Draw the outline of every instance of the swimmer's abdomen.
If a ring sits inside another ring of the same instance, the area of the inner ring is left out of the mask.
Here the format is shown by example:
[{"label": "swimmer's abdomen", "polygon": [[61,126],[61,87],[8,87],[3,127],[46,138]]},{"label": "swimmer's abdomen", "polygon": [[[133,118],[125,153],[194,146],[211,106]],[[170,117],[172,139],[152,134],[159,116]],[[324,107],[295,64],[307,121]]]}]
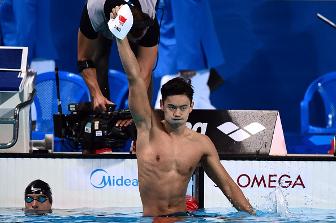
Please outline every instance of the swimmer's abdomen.
[{"label": "swimmer's abdomen", "polygon": [[137,155],[138,161],[139,185],[140,193],[144,209],[148,208],[152,209],[153,208],[158,210],[156,211],[165,210],[185,211],[185,196],[189,180],[194,168],[189,166],[185,166],[182,162],[177,161],[175,157],[168,154],[155,151],[141,151],[141,153]]}]

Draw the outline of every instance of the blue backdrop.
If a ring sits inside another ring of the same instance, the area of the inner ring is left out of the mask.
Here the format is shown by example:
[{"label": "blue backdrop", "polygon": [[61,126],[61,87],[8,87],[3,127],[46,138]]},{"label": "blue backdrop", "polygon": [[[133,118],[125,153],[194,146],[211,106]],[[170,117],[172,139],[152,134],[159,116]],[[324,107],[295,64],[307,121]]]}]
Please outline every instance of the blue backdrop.
[{"label": "blue backdrop", "polygon": [[317,18],[316,13],[319,12],[332,20],[336,21],[336,2],[332,1],[270,1],[227,0],[223,1],[211,1],[218,34],[221,42],[226,62],[220,69],[226,81],[222,87],[213,93],[213,99],[218,107],[234,109],[275,109],[280,110],[284,131],[293,132],[299,131],[300,120],[299,105],[308,86],[315,78],[325,73],[336,69],[336,63],[335,59],[336,45],[334,41],[336,37],[336,30]]},{"label": "blue backdrop", "polygon": [[[224,84],[212,93],[212,99],[215,106],[221,109],[272,109],[280,110],[283,125],[285,132],[298,132],[300,123],[299,104],[308,85],[317,77],[330,71],[336,70],[335,54],[336,50],[336,30],[326,24],[317,18],[316,13],[319,12],[332,20],[336,21],[336,1],[321,1],[243,0],[209,0],[211,5],[215,25],[225,59],[225,64],[217,68],[225,80]],[[36,32],[43,35],[35,42],[43,47],[35,52],[50,51],[43,57],[49,57],[56,60],[60,69],[76,72],[77,33],[80,16],[85,0],[70,1],[62,0],[35,0],[39,6],[42,1],[46,8],[41,10],[36,14],[39,27]],[[114,50],[111,59],[112,68],[122,69],[117,55]],[[5,2],[9,0],[0,1]]]}]

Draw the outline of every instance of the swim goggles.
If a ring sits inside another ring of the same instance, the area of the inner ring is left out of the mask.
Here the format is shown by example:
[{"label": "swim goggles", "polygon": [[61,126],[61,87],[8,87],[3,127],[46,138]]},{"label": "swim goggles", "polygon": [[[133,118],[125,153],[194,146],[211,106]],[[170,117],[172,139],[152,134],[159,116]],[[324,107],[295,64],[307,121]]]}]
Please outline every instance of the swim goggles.
[{"label": "swim goggles", "polygon": [[47,197],[43,195],[39,195],[39,196],[36,197],[38,198],[34,198],[31,196],[25,196],[25,201],[26,203],[30,203],[34,201],[35,200],[41,203],[43,203],[48,199]]}]

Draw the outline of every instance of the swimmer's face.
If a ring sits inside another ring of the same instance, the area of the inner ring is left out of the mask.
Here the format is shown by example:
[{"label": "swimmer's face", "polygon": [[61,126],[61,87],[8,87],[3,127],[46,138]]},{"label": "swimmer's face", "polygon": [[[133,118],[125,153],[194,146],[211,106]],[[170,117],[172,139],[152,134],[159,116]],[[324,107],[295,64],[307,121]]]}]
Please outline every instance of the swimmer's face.
[{"label": "swimmer's face", "polygon": [[46,196],[42,194],[28,194],[26,195],[25,196],[25,211],[30,212],[38,211],[36,212],[43,211],[47,212],[51,211],[51,206],[52,206],[47,196]]},{"label": "swimmer's face", "polygon": [[192,111],[193,103],[191,103],[189,98],[185,95],[175,95],[171,96],[168,96],[163,103],[161,100],[161,109],[163,110],[164,114],[164,118],[169,124],[174,125],[185,125],[188,119],[190,112]]}]

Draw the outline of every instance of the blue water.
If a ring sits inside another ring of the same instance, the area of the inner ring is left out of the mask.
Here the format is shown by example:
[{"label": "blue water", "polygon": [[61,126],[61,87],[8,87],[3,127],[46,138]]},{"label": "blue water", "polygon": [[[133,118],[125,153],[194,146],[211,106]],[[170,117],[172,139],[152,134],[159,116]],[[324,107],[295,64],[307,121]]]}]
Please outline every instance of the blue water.
[{"label": "blue water", "polygon": [[128,222],[159,223],[186,222],[208,222],[206,223],[215,222],[336,222],[336,209],[288,209],[284,212],[277,213],[277,211],[257,211],[257,216],[252,216],[242,212],[237,212],[232,209],[228,210],[218,209],[208,209],[197,211],[195,217],[173,218],[161,218],[143,217],[140,209],[119,208],[99,209],[73,209],[69,210],[61,209],[54,209],[53,213],[45,215],[25,215],[22,209],[14,208],[0,208],[0,222],[38,222],[42,223],[47,222],[55,222],[59,223],[64,222],[80,223],[87,222],[113,222],[124,223]]}]

